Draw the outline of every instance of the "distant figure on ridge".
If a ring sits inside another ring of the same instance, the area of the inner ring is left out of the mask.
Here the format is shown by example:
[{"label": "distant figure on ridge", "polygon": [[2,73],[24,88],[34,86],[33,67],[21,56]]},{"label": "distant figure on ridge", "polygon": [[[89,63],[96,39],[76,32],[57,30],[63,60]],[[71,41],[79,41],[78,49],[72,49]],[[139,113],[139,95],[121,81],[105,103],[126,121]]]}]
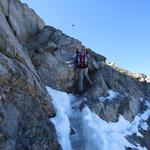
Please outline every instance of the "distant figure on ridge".
[{"label": "distant figure on ridge", "polygon": [[91,80],[90,79],[90,78],[88,74],[88,65],[89,55],[88,50],[87,48],[83,48],[79,51],[77,48],[75,58],[76,75],[76,79],[78,79],[78,91],[76,91],[80,94],[84,93],[83,92],[83,90],[84,84],[83,86],[84,77],[85,77],[90,85],[92,85],[93,84]]}]

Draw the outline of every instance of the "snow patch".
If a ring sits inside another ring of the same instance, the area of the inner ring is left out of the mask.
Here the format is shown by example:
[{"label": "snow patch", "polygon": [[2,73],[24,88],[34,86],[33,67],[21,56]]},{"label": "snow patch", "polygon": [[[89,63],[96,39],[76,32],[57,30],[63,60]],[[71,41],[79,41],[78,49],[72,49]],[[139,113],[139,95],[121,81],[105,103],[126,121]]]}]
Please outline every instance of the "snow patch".
[{"label": "snow patch", "polygon": [[56,117],[50,119],[54,124],[56,129],[56,133],[58,138],[58,140],[63,150],[72,150],[70,139],[70,124],[68,116],[70,116],[72,112],[71,104],[70,101],[70,97],[67,93],[63,92],[57,91],[49,87],[46,87],[48,91],[52,98],[52,102],[54,105],[56,109]]},{"label": "snow patch", "polygon": [[147,131],[149,127],[147,123],[146,122],[142,122],[140,126],[143,130]]},{"label": "snow patch", "polygon": [[144,100],[144,98],[139,98],[139,99],[142,103]]},{"label": "snow patch", "polygon": [[[126,137],[135,133],[136,133],[137,136],[142,136],[140,132],[138,131],[139,127],[141,127],[145,130],[147,130],[148,129],[145,121],[150,117],[150,109],[148,109],[142,114],[140,114],[137,116],[135,118],[131,123],[123,118],[123,116],[120,116],[118,122],[107,122],[98,117],[95,113],[91,112],[89,108],[87,107],[85,107],[82,112],[83,114],[84,135],[87,139],[86,146],[86,150],[101,150],[99,149],[105,150],[109,150],[111,146],[111,149],[113,150],[117,150],[115,149],[121,150],[125,150],[125,147],[129,147],[135,149],[133,148],[140,150],[146,150],[146,147],[142,148],[139,144],[135,145],[131,144],[125,137]],[[149,107],[149,102],[148,105]]]},{"label": "snow patch", "polygon": [[146,105],[150,110],[150,102],[148,101],[146,101]]},{"label": "snow patch", "polygon": [[131,144],[125,139],[125,135],[126,129],[130,127],[130,123],[121,117],[120,118],[118,122],[116,123],[107,122],[98,117],[95,113],[92,113],[88,107],[85,107],[83,110],[83,121],[85,132],[85,137],[89,137],[87,139],[86,146],[86,150],[101,150],[99,149],[105,150],[109,150],[111,146],[111,149],[113,150],[117,150],[115,149],[121,150],[125,150],[125,146],[128,147],[135,148],[135,146]]},{"label": "snow patch", "polygon": [[[123,118],[123,116],[120,116],[118,122],[107,122],[103,120],[98,116],[94,113],[90,111],[90,110],[87,106],[83,108],[82,112],[76,112],[71,107],[75,108],[80,106],[81,101],[80,101],[72,95],[70,95],[64,92],[57,91],[51,88],[47,87],[47,89],[52,98],[52,102],[54,105],[56,109],[56,117],[50,119],[54,124],[56,129],[57,137],[58,135],[58,140],[63,150],[72,150],[72,148],[70,138],[70,125],[69,118],[81,119],[82,131],[83,136],[85,143],[84,145],[86,150],[110,150],[110,146],[112,150],[125,150],[127,146],[128,147],[135,149],[142,150],[146,150],[146,148],[142,148],[138,143],[134,145],[127,140],[126,137],[131,135],[135,133],[138,136],[142,136],[140,132],[139,133],[139,128],[141,128],[145,130],[148,130],[148,126],[146,122],[146,121],[150,116],[150,104],[147,100],[146,102],[146,106],[148,107],[147,111],[146,111],[142,114],[137,115],[131,123]],[[119,94],[110,90],[108,91],[109,97],[108,95],[107,99],[112,100]],[[82,99],[85,101],[88,99],[84,98]],[[83,144],[82,141],[81,144]],[[104,100],[106,99],[105,97]],[[72,102],[72,107],[71,105]]]},{"label": "snow patch", "polygon": [[106,92],[110,95],[106,97],[99,97],[100,102],[101,101],[105,101],[106,100],[111,101],[119,95],[119,93],[117,92],[112,91],[114,90],[109,90]]}]

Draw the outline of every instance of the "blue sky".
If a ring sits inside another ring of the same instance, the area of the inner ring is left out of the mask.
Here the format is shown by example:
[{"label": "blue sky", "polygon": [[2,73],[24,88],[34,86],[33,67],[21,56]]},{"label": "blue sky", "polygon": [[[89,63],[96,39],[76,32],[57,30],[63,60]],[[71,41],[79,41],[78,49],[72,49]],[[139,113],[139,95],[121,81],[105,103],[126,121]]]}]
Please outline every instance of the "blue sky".
[{"label": "blue sky", "polygon": [[[47,24],[55,27],[61,30],[65,33],[71,36],[80,40],[87,47],[89,47],[94,50],[94,51],[103,55],[110,61],[116,62],[118,66],[125,68],[133,72],[146,73],[144,74],[150,75],[150,63],[149,59],[150,55],[150,2],[149,0],[43,0],[20,0],[26,3],[37,12],[37,13]],[[75,24],[74,28],[71,24]]]}]

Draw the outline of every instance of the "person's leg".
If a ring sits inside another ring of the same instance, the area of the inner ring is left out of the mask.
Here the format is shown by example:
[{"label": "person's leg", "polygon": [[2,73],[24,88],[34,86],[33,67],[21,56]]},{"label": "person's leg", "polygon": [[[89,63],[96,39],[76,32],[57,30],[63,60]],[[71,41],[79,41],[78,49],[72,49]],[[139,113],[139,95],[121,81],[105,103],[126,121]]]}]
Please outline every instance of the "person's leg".
[{"label": "person's leg", "polygon": [[83,73],[83,69],[78,69],[78,76],[79,74],[78,78],[79,76],[78,81],[78,92],[84,91],[83,90],[83,78],[84,74]]},{"label": "person's leg", "polygon": [[88,74],[88,68],[85,68],[84,71],[84,75],[88,81],[90,85],[93,85],[93,83],[90,78]]},{"label": "person's leg", "polygon": [[79,78],[79,68],[75,68],[75,80],[77,81]]}]

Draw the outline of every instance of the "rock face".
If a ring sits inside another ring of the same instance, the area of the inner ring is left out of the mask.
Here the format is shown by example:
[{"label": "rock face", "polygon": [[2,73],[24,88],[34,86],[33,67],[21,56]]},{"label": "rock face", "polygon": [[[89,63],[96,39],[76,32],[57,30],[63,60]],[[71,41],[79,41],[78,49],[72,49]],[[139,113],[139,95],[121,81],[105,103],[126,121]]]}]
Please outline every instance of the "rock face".
[{"label": "rock face", "polygon": [[28,54],[28,52],[25,46],[27,40],[38,32],[44,25],[43,21],[30,9],[25,5],[16,0],[2,0],[0,3],[0,149],[6,150],[11,149],[11,150],[22,149],[34,149],[38,150],[45,149],[59,149],[59,145],[56,138],[55,129],[52,123],[48,121],[48,117],[53,117],[55,114],[55,110],[51,102],[51,99],[48,95],[46,89],[36,71]]},{"label": "rock face", "polygon": [[[89,99],[89,105],[92,106],[93,111],[94,111],[106,120],[111,121],[116,121],[118,117],[119,114],[122,114],[127,120],[131,121],[136,114],[141,111],[141,105],[142,103],[141,98],[145,98],[146,89],[145,88],[146,85],[140,82],[135,79],[125,75],[108,66],[105,63],[93,77],[94,83],[96,83],[86,94]],[[108,96],[110,96],[109,95],[108,91],[111,90],[117,93],[117,96],[113,98],[110,100]],[[101,101],[101,97],[105,97],[105,101]]]},{"label": "rock face", "polygon": [[[32,40],[28,42],[28,47],[30,56],[35,67],[39,75],[44,83],[49,86],[65,91],[72,91],[75,84],[75,70],[74,66],[70,66],[66,63],[71,60],[72,60],[76,50],[78,47],[79,49],[84,46],[81,43],[81,42],[66,35],[61,31],[56,29],[53,27],[49,26],[45,26]],[[100,55],[96,55],[94,52],[90,51],[91,57],[92,55],[91,60],[90,67],[92,70],[98,68],[98,64],[94,59],[94,57],[98,59],[100,61],[105,61],[106,58]]]},{"label": "rock face", "polygon": [[[61,149],[57,141],[55,129],[52,123],[48,121],[48,118],[55,116],[55,109],[52,104],[49,96],[45,88],[46,85],[59,90],[75,93],[76,89],[75,70],[73,63],[70,63],[77,48],[82,48],[83,46],[81,42],[68,36],[61,31],[51,26],[45,26],[44,22],[39,18],[33,10],[29,9],[27,5],[22,3],[18,0],[1,0],[0,3],[0,149],[6,150],[7,149],[25,149],[40,150],[49,149],[54,150]],[[83,96],[87,96],[87,101],[81,104],[81,110],[86,103],[90,107],[92,111],[96,113],[105,120],[110,121],[117,121],[119,115],[122,114],[127,120],[131,121],[135,115],[144,109],[142,106],[144,99],[150,99],[150,89],[149,78],[142,74],[137,74],[126,71],[107,63],[105,57],[95,53],[89,48],[90,59],[89,62],[89,74],[94,84],[90,86],[85,82],[86,89]],[[111,96],[112,92],[117,93],[115,96]],[[145,135],[146,143],[149,136]]]},{"label": "rock face", "polygon": [[[88,99],[88,104],[91,108],[94,111],[106,120],[112,121],[116,121],[118,119],[118,115],[121,114],[127,119],[131,121],[136,114],[140,111],[141,103],[140,98],[146,99],[147,87],[145,82],[140,82],[132,73],[132,76],[129,75],[120,71],[116,68],[109,65],[105,62],[106,58],[100,55],[95,54],[92,50],[89,50],[90,56],[90,60],[89,73],[94,83],[93,87],[86,86],[86,90],[84,94]],[[60,90],[71,92],[75,92],[76,83],[75,76],[75,69],[73,65],[69,66],[67,62],[71,60],[77,48],[83,47],[81,42],[66,35],[61,31],[54,28],[50,26],[46,26],[29,41],[27,46],[29,51],[30,57],[37,71],[43,82],[47,85]],[[98,99],[101,97],[107,97],[108,94],[107,91],[110,90],[117,92],[119,94],[114,101],[110,102],[108,101],[102,102]]]}]

